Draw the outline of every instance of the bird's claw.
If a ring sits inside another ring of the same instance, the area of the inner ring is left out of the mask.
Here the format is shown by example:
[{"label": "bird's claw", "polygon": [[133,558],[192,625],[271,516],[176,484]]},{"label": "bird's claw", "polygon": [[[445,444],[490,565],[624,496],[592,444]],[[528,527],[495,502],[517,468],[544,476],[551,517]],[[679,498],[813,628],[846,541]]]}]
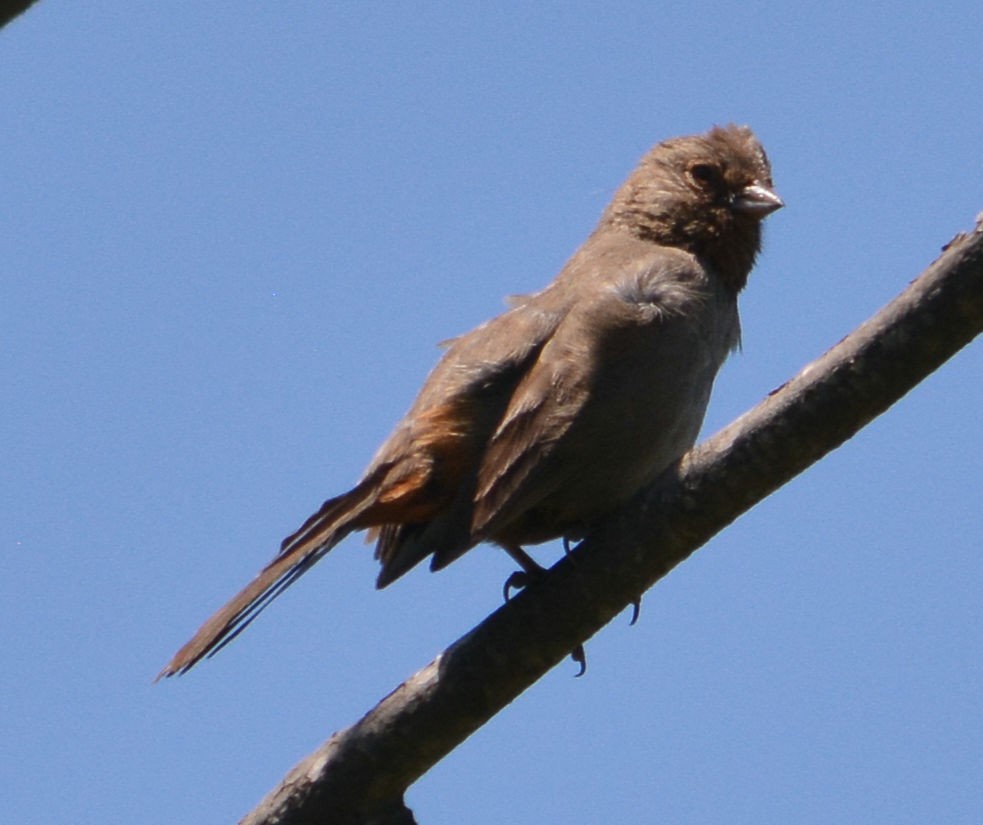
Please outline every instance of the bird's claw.
[{"label": "bird's claw", "polygon": [[513,590],[517,591],[522,589],[530,583],[530,576],[528,571],[514,571],[506,580],[503,587],[503,595],[505,603],[510,601]]},{"label": "bird's claw", "polygon": [[640,614],[641,600],[640,596],[631,602],[631,604],[633,609],[631,618],[628,626],[635,626]]},{"label": "bird's claw", "polygon": [[586,671],[586,656],[584,647],[582,644],[578,644],[571,652],[570,656],[573,661],[579,665],[580,669],[575,675],[575,679],[583,676]]}]

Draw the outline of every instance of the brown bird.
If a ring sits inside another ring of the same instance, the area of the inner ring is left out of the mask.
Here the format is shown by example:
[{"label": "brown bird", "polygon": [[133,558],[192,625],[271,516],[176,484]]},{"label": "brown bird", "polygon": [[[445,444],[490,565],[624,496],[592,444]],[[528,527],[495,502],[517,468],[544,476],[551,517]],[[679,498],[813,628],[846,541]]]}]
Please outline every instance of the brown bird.
[{"label": "brown bird", "polygon": [[737,300],[760,249],[761,219],[784,205],[774,190],[766,154],[750,129],[733,125],[662,142],[647,153],[604,212],[596,229],[547,288],[516,300],[511,309],[452,342],[409,411],[377,453],[355,488],[328,501],[282,544],[280,552],[247,587],[209,619],[159,674],[163,677],[183,672],[233,639],[271,601],[352,531],[369,529],[382,568],[376,585],[382,588],[431,555],[430,569],[439,570],[482,541],[500,544],[531,576],[540,569],[521,547],[556,538],[578,538],[592,521],[616,508],[690,448],[699,432],[717,370],[740,340]]}]

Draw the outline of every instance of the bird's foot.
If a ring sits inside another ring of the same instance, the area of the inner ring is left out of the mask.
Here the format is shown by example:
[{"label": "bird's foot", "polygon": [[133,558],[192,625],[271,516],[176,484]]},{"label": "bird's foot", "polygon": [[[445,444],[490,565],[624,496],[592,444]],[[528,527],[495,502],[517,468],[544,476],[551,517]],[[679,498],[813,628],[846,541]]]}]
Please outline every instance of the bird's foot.
[{"label": "bird's foot", "polygon": [[[520,547],[516,546],[505,547],[506,552],[519,564],[522,569],[514,572],[506,579],[503,588],[503,596],[506,603],[510,600],[513,591],[522,589],[545,575],[546,569],[540,565]],[[586,657],[585,650],[582,644],[578,644],[570,653],[571,658],[579,665],[579,670],[574,677],[581,677],[586,671]],[[566,550],[568,545],[565,540],[564,545]]]},{"label": "bird's foot", "polygon": [[[641,596],[632,601],[632,615],[629,624],[631,626],[635,625],[638,620],[640,614]],[[570,537],[565,536],[561,538],[565,555],[569,557],[573,553],[573,549]],[[512,582],[511,586],[517,589],[524,585]],[[516,572],[513,576],[517,575],[521,577],[524,574]],[[508,587],[513,577],[506,583]],[[575,560],[571,558],[571,563]]]}]

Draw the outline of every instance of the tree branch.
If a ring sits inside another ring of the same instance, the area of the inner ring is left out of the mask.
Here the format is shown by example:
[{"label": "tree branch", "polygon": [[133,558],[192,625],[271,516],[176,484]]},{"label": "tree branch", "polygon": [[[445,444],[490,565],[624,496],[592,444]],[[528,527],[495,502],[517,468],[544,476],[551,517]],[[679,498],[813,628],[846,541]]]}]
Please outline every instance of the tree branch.
[{"label": "tree branch", "polygon": [[667,573],[746,510],[856,433],[983,330],[983,224],[970,234],[956,236],[936,262],[889,305],[745,415],[688,454],[649,489],[591,533],[572,555],[561,559],[542,580],[527,588],[391,693],[355,725],[336,734],[292,771],[240,825],[412,824],[414,820],[402,800],[403,791],[416,779]]},{"label": "tree branch", "polygon": [[3,9],[0,9],[0,28],[2,28],[25,11],[37,1],[35,0],[14,0],[14,2],[9,2],[4,5]]}]

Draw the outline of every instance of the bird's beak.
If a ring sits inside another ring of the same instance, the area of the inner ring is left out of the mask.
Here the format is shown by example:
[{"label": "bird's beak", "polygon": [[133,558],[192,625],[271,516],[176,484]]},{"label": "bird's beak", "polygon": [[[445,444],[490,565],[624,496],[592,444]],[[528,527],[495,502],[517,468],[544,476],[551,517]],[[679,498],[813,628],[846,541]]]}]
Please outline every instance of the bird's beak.
[{"label": "bird's beak", "polygon": [[737,212],[753,217],[762,218],[783,207],[785,202],[770,188],[758,183],[754,183],[747,186],[736,194],[732,202],[732,208]]}]

